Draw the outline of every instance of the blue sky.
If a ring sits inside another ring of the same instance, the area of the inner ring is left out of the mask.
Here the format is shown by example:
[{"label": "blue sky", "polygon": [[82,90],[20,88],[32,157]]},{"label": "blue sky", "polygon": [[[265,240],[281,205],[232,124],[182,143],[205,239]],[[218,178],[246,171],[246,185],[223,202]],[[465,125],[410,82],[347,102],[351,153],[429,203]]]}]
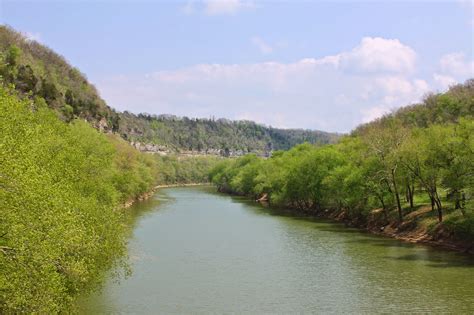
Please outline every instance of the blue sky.
[{"label": "blue sky", "polygon": [[261,1],[239,0],[153,1],[3,1],[0,8],[1,21],[52,48],[85,73],[111,107],[134,112],[167,113],[197,117],[224,117],[234,119],[249,119],[277,127],[296,127],[346,132],[362,122],[368,121],[403,105],[418,101],[429,91],[443,91],[450,85],[474,76],[473,40],[474,22],[472,1],[364,1]]}]

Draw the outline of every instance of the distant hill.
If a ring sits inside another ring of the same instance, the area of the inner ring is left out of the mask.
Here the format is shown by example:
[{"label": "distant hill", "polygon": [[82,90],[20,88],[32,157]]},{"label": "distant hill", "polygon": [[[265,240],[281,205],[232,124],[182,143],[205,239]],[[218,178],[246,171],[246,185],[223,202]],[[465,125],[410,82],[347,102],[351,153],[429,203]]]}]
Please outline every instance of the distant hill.
[{"label": "distant hill", "polygon": [[251,121],[232,121],[224,119],[217,120],[181,118],[168,115],[153,116],[146,114],[119,113],[105,103],[96,89],[78,69],[73,67],[61,56],[38,42],[27,39],[20,33],[7,26],[0,26],[0,73],[2,84],[11,85],[25,97],[29,97],[36,102],[44,102],[56,111],[62,119],[68,121],[78,118],[87,120],[93,126],[106,132],[116,132],[142,150],[159,152],[176,151],[180,152],[187,151],[204,154],[241,155],[249,152],[264,154],[271,150],[285,150],[304,142],[323,144],[335,142],[340,135],[319,131],[288,129],[277,129],[260,125]]},{"label": "distant hill", "polygon": [[[135,115],[124,111],[120,116],[119,133],[130,142],[155,144],[147,147],[149,151],[170,149],[181,151],[191,151],[205,154],[240,155],[251,152],[264,155],[273,150],[286,150],[298,144],[306,142],[314,144],[324,144],[333,143],[339,138],[338,134],[317,131],[297,129],[278,129],[264,126],[251,121],[233,121],[225,119],[193,119],[168,115],[159,116],[144,114]],[[142,144],[142,148],[147,149]]]}]

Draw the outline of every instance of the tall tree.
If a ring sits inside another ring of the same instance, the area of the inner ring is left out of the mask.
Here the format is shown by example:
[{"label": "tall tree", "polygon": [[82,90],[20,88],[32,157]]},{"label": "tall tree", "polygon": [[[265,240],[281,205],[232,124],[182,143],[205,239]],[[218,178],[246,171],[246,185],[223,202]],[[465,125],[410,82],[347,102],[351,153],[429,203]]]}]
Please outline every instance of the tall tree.
[{"label": "tall tree", "polygon": [[367,128],[362,135],[362,139],[367,145],[371,154],[377,158],[381,166],[380,173],[381,182],[387,184],[387,188],[394,196],[396,202],[399,222],[403,221],[403,215],[400,196],[400,179],[398,175],[402,166],[400,162],[400,149],[408,134],[408,130],[397,120],[392,118],[384,123],[384,125],[376,124]]}]

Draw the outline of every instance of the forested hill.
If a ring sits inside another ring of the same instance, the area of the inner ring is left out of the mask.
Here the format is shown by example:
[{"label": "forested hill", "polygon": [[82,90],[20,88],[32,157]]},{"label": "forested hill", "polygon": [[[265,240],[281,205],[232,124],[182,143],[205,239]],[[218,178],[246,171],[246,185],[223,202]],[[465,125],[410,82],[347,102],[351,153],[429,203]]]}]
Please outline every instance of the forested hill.
[{"label": "forested hill", "polygon": [[165,147],[174,150],[184,150],[205,153],[229,155],[241,155],[249,152],[265,154],[272,150],[286,150],[298,144],[306,142],[314,144],[324,144],[333,143],[339,138],[338,134],[310,130],[294,129],[278,129],[264,126],[251,121],[233,121],[225,119],[190,119],[186,117],[179,117],[168,115],[157,116],[144,114],[135,115],[124,111],[121,115],[119,130],[122,136],[132,142],[153,143],[157,146],[148,146],[148,150],[161,150]]},{"label": "forested hill", "polygon": [[96,128],[108,132],[117,132],[124,138],[134,143],[137,148],[146,151],[188,151],[228,155],[238,155],[250,152],[263,154],[273,149],[288,149],[299,143],[308,142],[316,144],[332,143],[339,137],[337,134],[307,130],[288,130],[266,127],[250,121],[239,121],[179,118],[167,115],[155,116],[144,114],[119,113],[107,105],[95,88],[79,70],[73,67],[61,56],[38,42],[29,39],[7,26],[0,26],[0,73],[2,84],[11,85],[21,94],[32,99],[37,103],[43,103],[56,111],[62,120],[71,121],[76,118],[85,119]]},{"label": "forested hill", "polygon": [[0,26],[0,76],[4,84],[13,86],[19,92],[34,99],[36,103],[40,102],[46,104],[57,112],[63,120],[70,121],[76,118],[85,119],[97,128],[108,130],[117,130],[119,117],[117,113],[106,104],[100,97],[95,87],[88,82],[86,77],[76,68],[70,66],[64,58],[38,42],[26,38],[21,34],[6,26]]},{"label": "forested hill", "polygon": [[411,128],[415,127],[420,128],[426,128],[434,124],[447,124],[458,123],[460,118],[466,118],[470,119],[474,118],[474,79],[469,79],[463,84],[452,85],[446,93],[432,93],[426,96],[421,103],[403,107],[392,113],[370,122],[359,126],[353,132],[354,135],[360,135],[373,128],[379,127],[383,127],[390,123],[395,119],[401,123],[405,127]]}]

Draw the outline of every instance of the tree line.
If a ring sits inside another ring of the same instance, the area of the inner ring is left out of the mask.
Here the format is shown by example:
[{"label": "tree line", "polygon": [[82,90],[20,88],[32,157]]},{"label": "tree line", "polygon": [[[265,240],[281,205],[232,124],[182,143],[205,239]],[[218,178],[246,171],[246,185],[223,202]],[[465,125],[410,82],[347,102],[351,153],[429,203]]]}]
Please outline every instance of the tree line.
[{"label": "tree line", "polygon": [[127,232],[127,212],[121,205],[150,191],[158,184],[200,182],[207,180],[207,174],[218,159],[204,158],[189,158],[161,157],[139,152],[117,135],[101,133],[82,120],[77,120],[67,123],[59,119],[56,112],[50,109],[41,102],[35,102],[27,98],[20,98],[15,91],[0,87],[0,279],[0,313],[58,313],[71,310],[76,296],[95,290],[103,281],[107,270],[127,272],[126,240]]},{"label": "tree line", "polygon": [[84,119],[97,128],[113,131],[117,131],[120,118],[117,113],[102,100],[94,86],[88,82],[86,76],[77,69],[68,64],[64,58],[45,46],[33,40],[28,39],[20,33],[7,26],[0,26],[0,75],[4,84],[12,87],[24,96],[42,100],[49,107],[55,110],[63,120],[70,121],[76,118]]},{"label": "tree line", "polygon": [[26,39],[23,35],[7,26],[0,26],[0,76],[4,84],[11,86],[25,97],[42,101],[49,107],[55,110],[63,121],[71,121],[77,118],[87,120],[92,126],[103,131],[117,133],[125,140],[165,146],[169,151],[198,151],[202,153],[215,153],[220,150],[223,155],[253,153],[264,154],[274,150],[287,149],[299,143],[308,142],[316,144],[334,143],[340,135],[319,131],[293,129],[289,130],[279,129],[263,126],[250,121],[232,121],[224,119],[195,119],[165,115],[134,114],[129,112],[120,113],[109,107],[101,97],[96,89],[78,69],[73,67],[61,56],[38,42]]},{"label": "tree line", "polygon": [[120,121],[119,132],[123,138],[134,142],[151,143],[164,146],[171,150],[178,151],[195,151],[203,153],[210,153],[220,149],[223,155],[231,153],[238,155],[253,153],[261,155],[267,154],[273,150],[286,150],[298,144],[306,142],[314,144],[323,144],[334,143],[339,138],[338,134],[319,131],[296,129],[281,129],[264,126],[251,121],[234,121],[226,119],[215,119],[179,117],[168,115],[133,114],[126,111],[120,114]]},{"label": "tree line", "polygon": [[322,146],[306,144],[299,145],[286,152],[282,151],[275,152],[269,160],[250,155],[234,160],[223,161],[211,171],[210,178],[221,191],[247,195],[253,198],[267,197],[271,204],[317,213],[325,211],[342,211],[352,219],[365,224],[375,208],[379,209],[385,223],[402,224],[408,214],[424,205],[431,207],[430,215],[434,216],[460,238],[474,239],[474,119],[474,81],[470,80],[463,84],[454,86],[447,93],[430,95],[421,103],[398,111],[368,124],[358,127],[352,134],[342,138],[337,144]]}]

